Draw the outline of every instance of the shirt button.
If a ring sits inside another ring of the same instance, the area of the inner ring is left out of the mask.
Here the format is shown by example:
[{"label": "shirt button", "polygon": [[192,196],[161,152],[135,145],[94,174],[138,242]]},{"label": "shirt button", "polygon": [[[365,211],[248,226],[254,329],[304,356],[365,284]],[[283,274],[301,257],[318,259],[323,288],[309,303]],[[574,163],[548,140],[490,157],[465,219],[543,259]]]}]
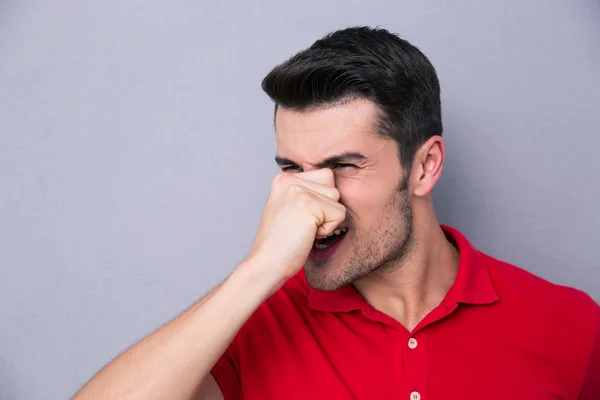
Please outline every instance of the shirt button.
[{"label": "shirt button", "polygon": [[420,393],[415,391],[410,394],[410,400],[420,400],[421,398],[421,397]]},{"label": "shirt button", "polygon": [[408,345],[410,349],[415,349],[417,347],[418,343],[416,339],[412,338],[410,338],[408,342]]}]

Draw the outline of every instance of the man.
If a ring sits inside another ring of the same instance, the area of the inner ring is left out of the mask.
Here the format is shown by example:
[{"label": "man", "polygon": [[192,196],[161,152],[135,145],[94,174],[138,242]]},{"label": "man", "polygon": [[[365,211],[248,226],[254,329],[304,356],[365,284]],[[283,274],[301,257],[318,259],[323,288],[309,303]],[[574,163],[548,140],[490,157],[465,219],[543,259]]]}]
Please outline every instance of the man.
[{"label": "man", "polygon": [[276,160],[283,172],[274,179],[253,246],[245,259],[224,282],[168,324],[129,349],[101,370],[74,399],[462,399],[600,399],[600,308],[589,296],[575,289],[554,285],[523,270],[478,252],[460,232],[437,222],[431,192],[442,172],[445,153],[442,131],[439,81],[432,65],[416,47],[385,30],[359,27],[333,32],[272,70],[263,81],[263,89],[275,101]]}]

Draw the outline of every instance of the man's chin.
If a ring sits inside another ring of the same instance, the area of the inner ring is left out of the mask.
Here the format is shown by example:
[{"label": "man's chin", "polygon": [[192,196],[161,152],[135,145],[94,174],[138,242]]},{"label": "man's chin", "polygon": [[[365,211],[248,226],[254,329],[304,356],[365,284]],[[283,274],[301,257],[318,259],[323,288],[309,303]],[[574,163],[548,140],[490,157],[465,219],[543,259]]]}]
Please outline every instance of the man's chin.
[{"label": "man's chin", "polygon": [[341,266],[336,267],[333,262],[321,262],[323,261],[316,262],[312,261],[306,263],[304,268],[305,270],[305,274],[308,284],[314,289],[324,291],[334,291],[344,286],[348,283],[343,277],[342,271],[340,270]]}]

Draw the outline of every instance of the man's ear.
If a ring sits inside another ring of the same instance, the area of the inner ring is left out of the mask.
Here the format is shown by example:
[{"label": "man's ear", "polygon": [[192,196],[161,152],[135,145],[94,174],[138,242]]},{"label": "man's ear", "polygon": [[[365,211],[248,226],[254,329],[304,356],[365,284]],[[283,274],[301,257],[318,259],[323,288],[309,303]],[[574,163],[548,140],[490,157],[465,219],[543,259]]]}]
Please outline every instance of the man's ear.
[{"label": "man's ear", "polygon": [[424,143],[417,151],[413,160],[413,164],[411,174],[411,179],[412,193],[416,196],[420,197],[425,196],[432,192],[433,188],[441,176],[445,154],[445,147],[443,139],[439,136],[433,136]]}]

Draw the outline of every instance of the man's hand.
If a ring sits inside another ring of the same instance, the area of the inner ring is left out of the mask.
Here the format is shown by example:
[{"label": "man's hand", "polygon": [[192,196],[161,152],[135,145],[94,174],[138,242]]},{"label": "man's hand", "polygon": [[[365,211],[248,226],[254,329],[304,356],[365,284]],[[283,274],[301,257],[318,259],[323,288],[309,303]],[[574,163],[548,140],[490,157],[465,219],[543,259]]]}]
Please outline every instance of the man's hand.
[{"label": "man's hand", "polygon": [[338,202],[340,197],[339,191],[335,188],[333,172],[328,168],[295,174],[281,173],[274,178],[271,189],[252,248],[247,259],[272,269],[274,276],[283,282],[298,272],[305,262],[313,246],[315,238],[322,238],[333,232],[345,220],[346,208]]}]

